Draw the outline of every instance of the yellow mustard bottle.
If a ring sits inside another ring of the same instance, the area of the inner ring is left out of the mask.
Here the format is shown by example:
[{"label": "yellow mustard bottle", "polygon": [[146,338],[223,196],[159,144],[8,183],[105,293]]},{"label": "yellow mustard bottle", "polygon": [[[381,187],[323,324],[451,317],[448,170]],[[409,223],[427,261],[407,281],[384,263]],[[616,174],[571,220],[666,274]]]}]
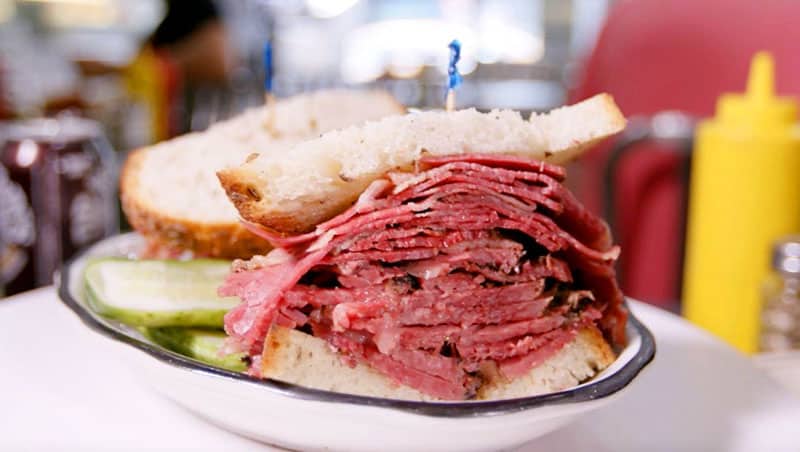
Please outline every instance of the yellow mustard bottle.
[{"label": "yellow mustard bottle", "polygon": [[800,232],[800,141],[796,126],[797,106],[795,99],[776,96],[774,92],[774,64],[770,54],[759,51],[752,60],[746,94],[725,94],[718,100],[716,116],[702,122],[697,128],[692,163],[683,292],[684,315],[692,322],[710,331],[745,353],[757,352],[761,303],[760,286],[769,271],[770,250],[774,241],[783,235]]}]

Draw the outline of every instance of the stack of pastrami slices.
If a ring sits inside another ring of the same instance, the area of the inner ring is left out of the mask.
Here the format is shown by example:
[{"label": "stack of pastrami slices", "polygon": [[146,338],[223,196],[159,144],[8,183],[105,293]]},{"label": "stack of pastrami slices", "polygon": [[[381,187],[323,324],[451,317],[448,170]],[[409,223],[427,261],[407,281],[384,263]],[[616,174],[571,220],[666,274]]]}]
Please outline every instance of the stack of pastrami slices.
[{"label": "stack of pastrami slices", "polygon": [[[245,351],[252,357],[251,373],[316,388],[393,398],[454,400],[516,397],[563,389],[590,378],[615,360],[614,348],[625,345],[626,309],[615,279],[614,262],[619,253],[604,222],[585,209],[564,186],[565,170],[556,165],[586,145],[619,130],[625,122],[607,95],[524,121],[516,112],[432,112],[390,118],[330,134],[294,147],[295,158],[306,161],[307,175],[296,175],[317,184],[296,185],[293,193],[281,186],[299,165],[263,157],[219,173],[220,179],[251,230],[270,241],[275,248],[270,254],[236,262],[220,293],[243,301],[225,317],[230,350]],[[586,128],[558,128],[589,116]],[[337,150],[358,142],[349,155]]]}]

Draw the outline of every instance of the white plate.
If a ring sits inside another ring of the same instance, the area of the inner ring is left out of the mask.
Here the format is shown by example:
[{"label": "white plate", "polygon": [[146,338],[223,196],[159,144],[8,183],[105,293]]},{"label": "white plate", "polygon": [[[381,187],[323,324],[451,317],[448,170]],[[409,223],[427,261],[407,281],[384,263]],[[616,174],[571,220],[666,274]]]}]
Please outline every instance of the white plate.
[{"label": "white plate", "polygon": [[105,240],[64,266],[59,291],[62,301],[96,332],[142,351],[132,354],[141,374],[156,390],[208,420],[227,429],[264,442],[294,449],[313,450],[375,450],[376,446],[383,451],[405,451],[414,450],[437,451],[453,450],[468,451],[507,449],[519,446],[615,399],[654,357],[655,347],[652,335],[640,322],[631,316],[628,329],[628,344],[613,364],[589,382],[561,392],[510,400],[466,402],[413,402],[357,396],[310,389],[271,380],[261,380],[216,368],[168,351],[148,342],[137,332],[119,323],[101,318],[88,309],[83,291],[82,272],[87,256],[116,256],[133,254],[140,244],[136,236],[129,234]]}]

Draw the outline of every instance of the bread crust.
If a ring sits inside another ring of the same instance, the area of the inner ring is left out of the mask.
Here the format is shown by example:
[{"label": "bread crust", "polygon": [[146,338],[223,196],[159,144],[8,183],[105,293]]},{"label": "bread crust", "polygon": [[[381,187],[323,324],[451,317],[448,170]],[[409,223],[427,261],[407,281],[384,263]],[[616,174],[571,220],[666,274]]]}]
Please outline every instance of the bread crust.
[{"label": "bread crust", "polygon": [[[365,179],[352,180],[340,172],[338,180],[334,175],[323,189],[310,182],[307,189],[300,187],[299,199],[290,200],[280,198],[274,199],[261,193],[263,189],[269,190],[268,184],[277,184],[259,172],[258,168],[248,163],[239,167],[226,168],[217,172],[217,176],[228,196],[244,219],[261,225],[272,232],[284,235],[292,235],[312,231],[316,225],[333,217],[350,207],[370,182],[383,173],[376,172]],[[569,162],[594,144],[623,129],[627,122],[609,94],[601,94],[574,105],[556,109],[546,114],[536,116],[529,121],[536,121],[535,125],[526,124],[534,129],[539,128],[547,132],[547,139],[543,149],[528,150],[520,149],[508,149],[498,153],[510,154],[537,158],[551,163],[562,164]],[[576,129],[571,124],[583,119],[589,122],[596,118],[599,125],[587,126],[589,130],[576,135],[570,132]],[[404,161],[394,160],[395,168],[402,169],[413,166],[413,160]],[[303,146],[326,140],[324,135],[317,139],[299,145]],[[409,121],[401,126],[408,128],[414,121],[414,115],[408,115]],[[343,161],[332,158],[334,164],[342,165]],[[435,151],[439,155],[440,150],[433,148],[426,150]],[[350,145],[357,146],[355,140]],[[422,133],[423,127],[416,131]]]},{"label": "bread crust", "polygon": [[612,364],[616,357],[615,353],[601,331],[596,327],[589,327],[580,331],[579,334],[585,341],[587,341],[598,354],[598,363],[600,368],[605,368]]},{"label": "bread crust", "polygon": [[[152,190],[143,190],[142,175],[150,176],[149,180],[155,180],[153,166],[144,162],[150,152],[172,152],[158,144],[133,151],[125,162],[120,175],[120,187],[122,207],[132,226],[151,243],[177,250],[187,250],[201,256],[228,258],[247,258],[268,252],[270,247],[267,241],[250,232],[232,214],[229,219],[218,215],[211,217],[178,214],[157,203]],[[201,141],[214,135],[217,140],[231,140],[233,144],[247,141],[249,146],[267,146],[266,153],[271,152],[265,135],[272,137],[271,143],[291,142],[313,137],[322,132],[339,129],[355,123],[403,113],[406,109],[389,93],[382,90],[354,91],[348,90],[324,90],[278,100],[274,112],[279,112],[276,123],[268,130],[264,129],[265,107],[249,110],[241,115],[216,125],[207,131],[190,134]],[[218,184],[214,178],[202,182]],[[339,110],[344,106],[351,108],[345,112]],[[173,189],[189,189],[182,186]]]},{"label": "bread crust", "polygon": [[[438,400],[407,386],[400,385],[361,362],[351,367],[341,361],[340,356],[323,340],[299,331],[274,325],[266,337],[261,360],[261,376],[318,389],[378,397],[411,400]],[[477,394],[477,400],[492,400],[523,397],[566,389],[593,377],[616,360],[614,352],[599,330],[593,325],[580,330],[575,338],[554,355],[532,369],[527,375],[508,381],[496,373],[483,375],[484,380]]]},{"label": "bread crust", "polygon": [[240,223],[212,223],[198,222],[174,216],[155,208],[138,196],[138,173],[141,169],[148,148],[141,148],[132,152],[127,158],[120,175],[120,195],[122,208],[132,227],[149,240],[174,249],[191,251],[197,256],[217,257],[230,259],[247,258],[268,252],[271,248],[268,242],[245,229]]},{"label": "bread crust", "polygon": [[265,209],[252,184],[241,180],[234,170],[223,170],[217,172],[217,176],[231,201],[244,219],[257,224],[270,231],[284,236],[299,234],[312,231],[316,225],[329,219],[353,205],[355,201],[349,198],[337,198],[333,197],[313,203],[306,204],[300,211],[286,212]]},{"label": "bread crust", "polygon": [[[527,387],[537,381],[544,379],[550,380],[552,390],[562,390],[591,378],[597,373],[610,365],[615,359],[615,354],[599,329],[594,326],[587,326],[579,331],[574,339],[552,357],[534,368],[526,375],[510,381],[495,373],[484,377],[484,382],[478,391],[478,398],[485,400],[521,397],[528,396]],[[570,380],[575,384],[568,385],[564,383]]]}]

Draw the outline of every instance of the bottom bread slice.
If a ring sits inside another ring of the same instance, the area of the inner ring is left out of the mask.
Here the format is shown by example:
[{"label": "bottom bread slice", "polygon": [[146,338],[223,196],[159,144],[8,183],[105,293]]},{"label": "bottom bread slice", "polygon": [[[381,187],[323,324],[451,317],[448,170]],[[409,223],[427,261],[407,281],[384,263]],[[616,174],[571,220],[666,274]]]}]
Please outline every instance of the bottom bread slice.
[{"label": "bottom bread slice", "polygon": [[[300,331],[274,325],[266,338],[261,363],[262,376],[306,387],[337,392],[385,398],[429,401],[437,399],[414,389],[397,383],[367,365],[358,363],[355,367],[348,366],[326,341]],[[478,392],[478,399],[503,399],[524,397],[557,391],[572,387],[592,377],[612,363],[615,358],[614,353],[600,332],[594,327],[588,327],[581,330],[574,339],[558,352],[523,376],[509,381],[499,376],[484,376],[484,382]]]}]

